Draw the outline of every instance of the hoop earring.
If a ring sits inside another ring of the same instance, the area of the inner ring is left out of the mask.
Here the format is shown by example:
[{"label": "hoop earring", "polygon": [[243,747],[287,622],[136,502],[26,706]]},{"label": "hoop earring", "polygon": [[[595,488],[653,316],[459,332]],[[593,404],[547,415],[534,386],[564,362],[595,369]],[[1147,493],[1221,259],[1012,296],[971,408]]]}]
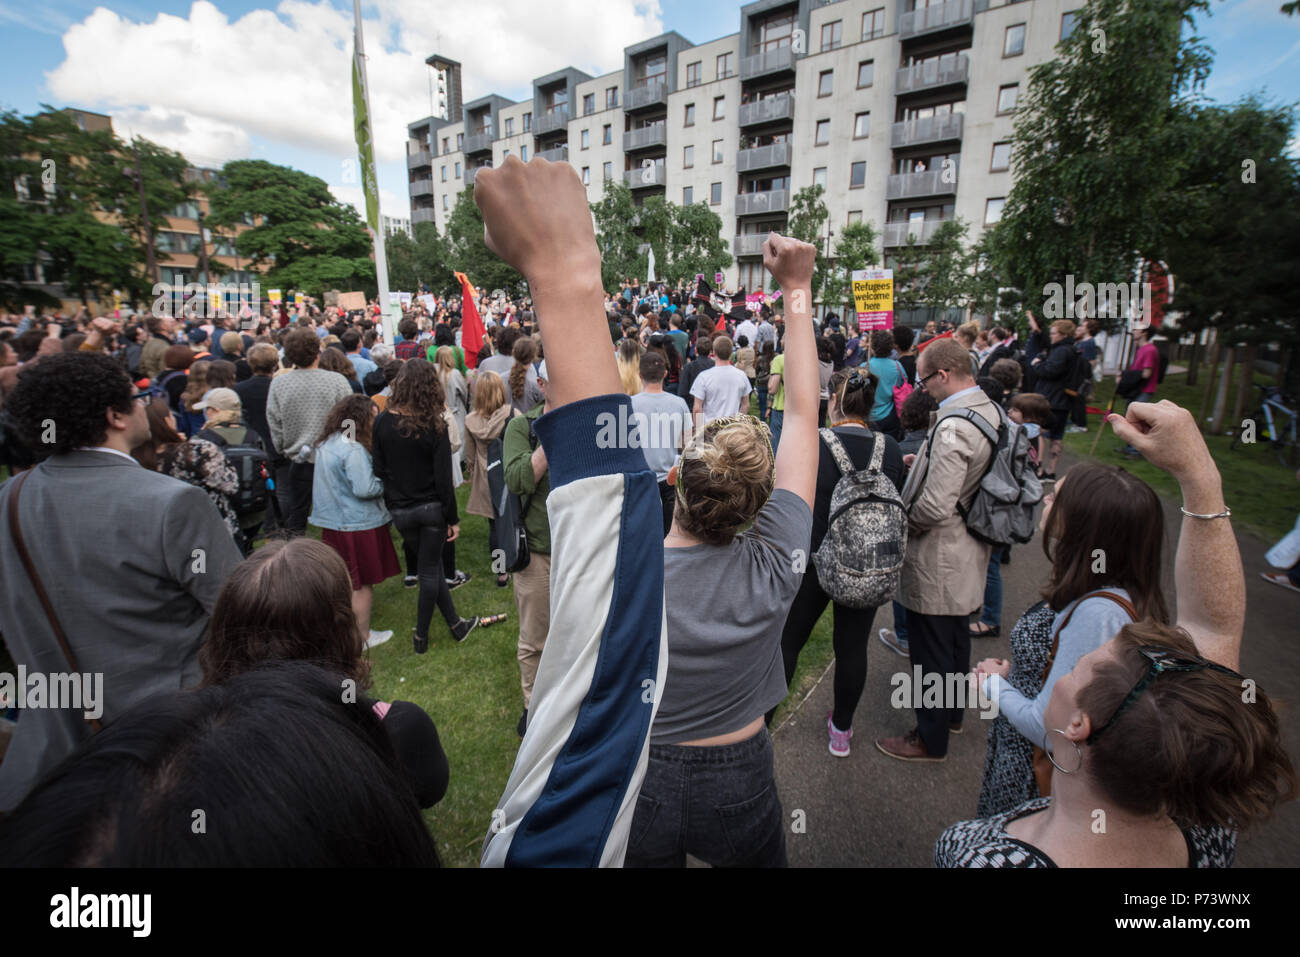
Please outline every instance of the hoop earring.
[{"label": "hoop earring", "polygon": [[[1064,774],[1071,774],[1076,772],[1080,769],[1083,762],[1082,752],[1078,744],[1067,737],[1064,731],[1057,729],[1050,729],[1049,731],[1045,731],[1043,741],[1043,750],[1055,769]],[[1048,735],[1053,731],[1063,736],[1074,748],[1078,760],[1074,769],[1066,769],[1057,764],[1048,745]]]}]

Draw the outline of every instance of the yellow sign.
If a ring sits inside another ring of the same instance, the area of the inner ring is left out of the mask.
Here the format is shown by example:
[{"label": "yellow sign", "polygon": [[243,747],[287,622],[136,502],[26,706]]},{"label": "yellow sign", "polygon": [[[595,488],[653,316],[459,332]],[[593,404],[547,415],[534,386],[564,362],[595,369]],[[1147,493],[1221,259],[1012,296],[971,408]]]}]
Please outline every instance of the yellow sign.
[{"label": "yellow sign", "polygon": [[279,289],[270,289],[268,292],[268,301],[277,305],[282,302],[282,291]]},{"label": "yellow sign", "polygon": [[860,331],[872,331],[892,328],[894,311],[892,270],[884,269],[855,270],[851,275],[852,287]]},{"label": "yellow sign", "polygon": [[294,303],[296,307],[301,307],[304,303],[304,295],[301,293],[294,293]]}]

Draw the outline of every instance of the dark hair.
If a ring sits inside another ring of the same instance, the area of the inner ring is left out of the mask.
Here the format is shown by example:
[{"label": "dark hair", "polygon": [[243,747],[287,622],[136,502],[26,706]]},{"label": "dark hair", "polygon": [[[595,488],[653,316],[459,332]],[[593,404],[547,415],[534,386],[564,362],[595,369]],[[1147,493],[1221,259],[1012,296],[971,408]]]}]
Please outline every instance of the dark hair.
[{"label": "dark hair", "polygon": [[834,355],[834,347],[828,338],[824,336],[817,336],[816,343],[817,354],[819,362],[828,362],[833,361]]},{"label": "dark hair", "polygon": [[396,417],[398,432],[409,437],[416,437],[431,429],[438,435],[443,434],[446,428],[443,416],[446,400],[445,391],[436,367],[424,358],[417,357],[401,364],[393,383],[386,409],[388,413]]},{"label": "dark hair", "polygon": [[283,340],[284,359],[291,365],[297,368],[306,368],[316,361],[320,353],[320,340],[312,330],[304,328],[296,328],[289,331]]},{"label": "dark hair", "polygon": [[513,400],[523,400],[527,379],[527,373],[531,364],[536,358],[536,346],[531,337],[522,337],[517,337],[512,347],[513,364],[508,377],[508,389]]},{"label": "dark hair", "polygon": [[356,370],[341,348],[333,348],[332,345],[323,350],[320,357],[319,368],[338,373],[347,379],[356,380]]},{"label": "dark hair", "polygon": [[335,673],[355,679],[360,687],[369,686],[369,663],[362,653],[362,640],[351,604],[352,590],[348,566],[333,548],[313,539],[303,537],[269,542],[231,570],[213,608],[208,634],[199,655],[204,685],[217,684],[270,660],[298,660],[314,662]]},{"label": "dark hair", "polygon": [[355,329],[347,329],[339,336],[340,342],[346,352],[352,352],[358,349],[361,343],[361,335]]},{"label": "dark hair", "polygon": [[892,331],[892,335],[894,342],[900,353],[904,353],[912,346],[914,339],[914,330],[906,326],[895,326]]},{"label": "dark hair", "polygon": [[6,401],[5,409],[11,416],[20,438],[37,457],[66,453],[78,448],[104,445],[108,432],[106,413],[111,409],[126,417],[133,412],[133,385],[127,374],[115,359],[101,353],[79,352],[51,354],[22,368],[17,377],[17,385]]},{"label": "dark hair", "polygon": [[398,334],[405,340],[414,340],[419,332],[418,325],[414,319],[407,318],[400,321],[398,325]]},{"label": "dark hair", "polygon": [[900,425],[907,433],[929,428],[930,414],[938,409],[938,404],[934,397],[922,389],[914,389],[903,403],[899,410]]},{"label": "dark hair", "polygon": [[1165,529],[1163,508],[1157,495],[1147,483],[1118,467],[1088,463],[1071,468],[1058,485],[1042,536],[1043,552],[1052,563],[1051,577],[1041,592],[1056,612],[1088,592],[1109,586],[1125,588],[1140,617],[1166,623],[1170,618],[1160,583]]},{"label": "dark hair", "polygon": [[870,348],[872,357],[889,358],[895,342],[893,334],[887,330],[875,330],[870,337]]},{"label": "dark hair", "polygon": [[31,360],[38,352],[40,346],[46,337],[45,333],[41,329],[32,328],[16,336],[14,340],[14,346],[20,363],[25,363]]},{"label": "dark hair", "polygon": [[1004,392],[1009,393],[1015,390],[1021,382],[1022,372],[1020,365],[1014,359],[1004,358],[995,361],[989,369],[989,376],[997,381],[1003,386]]},{"label": "dark hair", "polygon": [[449,326],[445,323],[439,323],[435,326],[434,333],[434,343],[436,347],[447,346],[455,346],[455,341],[454,334]]},{"label": "dark hair", "polygon": [[344,430],[346,423],[351,422],[353,427],[353,433],[350,437],[368,451],[371,449],[371,437],[374,414],[374,405],[370,397],[354,393],[339,400],[330,410],[315,445],[320,446],[333,435]]},{"label": "dark hair", "polygon": [[498,326],[497,345],[498,354],[512,356],[515,343],[522,337],[522,330],[515,326]]},{"label": "dark hair", "polygon": [[152,471],[158,471],[161,463],[158,447],[163,447],[162,456],[186,441],[175,428],[173,415],[166,399],[156,396],[148,405],[147,416],[150,428],[150,437],[131,450],[131,455],[144,467]]},{"label": "dark hair", "polygon": [[207,375],[207,386],[209,390],[216,388],[233,388],[236,382],[236,368],[234,363],[226,360],[213,360],[208,364]]},{"label": "dark hair", "polygon": [[665,356],[659,349],[649,349],[640,357],[639,372],[640,378],[644,381],[650,383],[662,382],[667,372],[667,364]]},{"label": "dark hair", "polygon": [[1049,400],[1044,396],[1038,393],[1028,393],[1022,392],[1013,397],[1011,401],[1011,408],[1021,412],[1024,421],[1046,427],[1052,422],[1052,413]]},{"label": "dark hair", "polygon": [[835,395],[843,417],[868,422],[878,384],[878,378],[867,369],[846,368],[834,372],[829,380],[828,387],[831,394]]},{"label": "dark hair", "polygon": [[[269,664],[216,686],[155,694],[109,724],[46,777],[0,825],[0,866],[187,867],[301,867],[438,866],[437,852],[383,725],[364,695],[349,701],[338,676],[301,661]],[[196,827],[201,809],[206,828]]]},{"label": "dark hair", "polygon": [[1089,717],[1094,733],[1114,717],[1105,734],[1087,743],[1084,760],[1089,778],[1122,810],[1139,817],[1166,815],[1181,825],[1215,825],[1239,830],[1268,817],[1275,806],[1297,796],[1296,775],[1282,740],[1278,717],[1268,697],[1257,688],[1247,704],[1243,679],[1210,669],[1159,674],[1122,715],[1117,713],[1135,686],[1148,672],[1150,662],[1138,649],[1152,646],[1172,652],[1180,658],[1202,659],[1189,635],[1181,628],[1149,621],[1124,626],[1113,641],[1114,659],[1098,662],[1087,685],[1078,690],[1077,704]]},{"label": "dark hair", "polygon": [[164,367],[168,370],[186,370],[193,364],[196,353],[186,345],[175,345],[167,347],[163,354]]}]

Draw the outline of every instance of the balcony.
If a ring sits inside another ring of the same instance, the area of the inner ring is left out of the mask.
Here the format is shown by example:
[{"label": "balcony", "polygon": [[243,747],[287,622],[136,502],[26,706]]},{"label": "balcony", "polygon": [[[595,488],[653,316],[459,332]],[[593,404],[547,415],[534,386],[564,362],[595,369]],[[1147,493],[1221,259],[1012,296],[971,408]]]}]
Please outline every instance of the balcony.
[{"label": "balcony", "polygon": [[887,200],[895,200],[944,195],[955,195],[957,191],[956,166],[946,177],[943,169],[892,175],[888,177],[886,195]]},{"label": "balcony", "polygon": [[426,150],[408,152],[407,159],[407,163],[408,169],[431,166],[431,152]]},{"label": "balcony", "polygon": [[559,108],[547,113],[540,114],[533,119],[531,132],[538,138],[560,130],[567,130],[569,115],[567,108]]},{"label": "balcony", "polygon": [[793,119],[794,97],[792,92],[741,105],[739,109],[739,124],[741,128],[779,121],[789,121]]},{"label": "balcony", "polygon": [[964,124],[964,114],[955,113],[941,116],[934,116],[894,123],[891,132],[891,147],[900,148],[945,141],[962,139]]},{"label": "balcony", "polygon": [[666,186],[666,171],[664,165],[659,164],[627,170],[624,174],[624,182],[631,189],[662,187]]},{"label": "balcony", "polygon": [[738,194],[736,198],[735,215],[740,216],[769,214],[784,212],[788,209],[789,197],[789,191],[783,189],[769,191]]},{"label": "balcony", "polygon": [[733,256],[762,256],[762,247],[767,238],[767,233],[758,234],[740,235],[735,236],[732,248]]},{"label": "balcony", "polygon": [[737,155],[737,172],[743,173],[775,167],[788,167],[791,161],[792,145],[788,142],[759,147],[739,151]]},{"label": "balcony", "polygon": [[962,54],[944,56],[936,60],[900,69],[896,72],[895,87],[895,95],[902,95],[931,90],[950,85],[967,83],[969,71],[969,56]]},{"label": "balcony", "polygon": [[787,46],[741,58],[739,75],[742,82],[783,72],[793,73],[795,69],[795,56],[791,47]]},{"label": "balcony", "polygon": [[464,177],[464,182],[466,186],[472,186],[474,182],[478,169],[483,168],[491,168],[489,164],[484,164],[484,167],[474,167],[466,169]]},{"label": "balcony", "polygon": [[551,162],[568,162],[569,156],[569,149],[567,145],[566,145],[538,152],[535,155],[536,158],[544,159]]},{"label": "balcony", "polygon": [[471,154],[483,152],[490,152],[492,148],[493,136],[491,132],[488,132],[464,136],[463,151],[467,154]]},{"label": "balcony", "polygon": [[409,185],[409,196],[413,198],[421,196],[429,196],[433,195],[434,189],[433,179],[423,179],[421,180],[411,181]]},{"label": "balcony", "polygon": [[646,127],[625,132],[623,138],[623,151],[628,152],[657,147],[666,147],[666,124],[663,120]]},{"label": "balcony", "polygon": [[920,243],[929,242],[942,224],[948,220],[933,219],[924,221],[912,222],[885,223],[882,244],[883,248],[899,247],[907,245],[909,235],[914,237]]},{"label": "balcony", "polygon": [[426,208],[413,208],[411,217],[412,225],[424,222],[436,223],[435,210],[431,207]]},{"label": "balcony", "polygon": [[940,5],[932,5],[927,8],[903,13],[898,18],[898,32],[900,41],[922,36],[957,27],[972,27],[975,13],[980,12],[987,8],[987,0],[950,0]]},{"label": "balcony", "polygon": [[652,81],[626,91],[623,108],[625,112],[630,113],[653,107],[664,107],[667,103],[667,84],[663,81]]}]

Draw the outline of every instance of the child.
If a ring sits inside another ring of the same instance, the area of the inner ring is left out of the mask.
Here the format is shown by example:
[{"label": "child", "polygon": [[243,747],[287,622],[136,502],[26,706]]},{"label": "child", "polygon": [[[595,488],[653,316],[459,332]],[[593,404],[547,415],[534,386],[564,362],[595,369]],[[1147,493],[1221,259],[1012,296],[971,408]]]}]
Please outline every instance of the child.
[{"label": "child", "polygon": [[1035,440],[1039,438],[1042,428],[1050,425],[1052,420],[1052,412],[1047,398],[1037,393],[1020,393],[1013,397],[1008,415],[1014,422],[1024,425],[1030,442],[1030,458],[1042,478],[1038,444]]}]

